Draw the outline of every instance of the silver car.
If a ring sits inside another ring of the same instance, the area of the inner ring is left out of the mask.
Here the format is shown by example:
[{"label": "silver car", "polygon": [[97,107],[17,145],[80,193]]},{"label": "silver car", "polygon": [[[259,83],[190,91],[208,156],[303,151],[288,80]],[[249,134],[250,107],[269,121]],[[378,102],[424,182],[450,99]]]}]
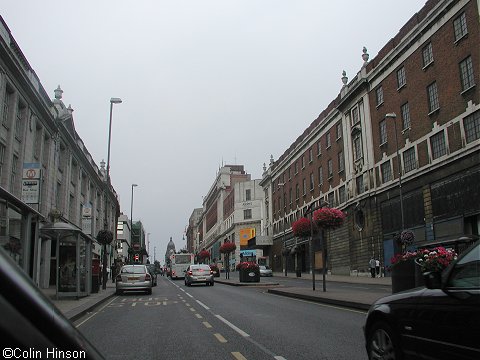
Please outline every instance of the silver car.
[{"label": "silver car", "polygon": [[203,283],[213,286],[214,284],[214,275],[209,265],[203,264],[197,264],[195,265],[190,265],[187,269],[185,273],[185,286],[189,286],[194,283]]},{"label": "silver car", "polygon": [[145,265],[124,265],[121,269],[119,273],[116,278],[116,292],[118,295],[123,293],[125,291],[144,291],[148,294],[152,294],[152,277],[149,272]]},{"label": "silver car", "polygon": [[267,266],[263,265],[261,265],[259,266],[260,276],[273,276],[272,270]]}]

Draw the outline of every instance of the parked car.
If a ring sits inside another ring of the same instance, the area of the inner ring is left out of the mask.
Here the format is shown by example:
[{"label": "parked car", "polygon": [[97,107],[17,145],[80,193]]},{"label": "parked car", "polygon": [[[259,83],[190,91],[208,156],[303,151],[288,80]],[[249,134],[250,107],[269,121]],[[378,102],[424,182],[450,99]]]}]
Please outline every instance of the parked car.
[{"label": "parked car", "polygon": [[208,285],[214,286],[214,276],[212,271],[209,265],[203,264],[196,264],[194,265],[190,265],[185,272],[185,285],[190,286],[195,283],[204,283]]},{"label": "parked car", "polygon": [[260,276],[273,276],[272,270],[268,267],[268,266],[262,265],[259,266]]},{"label": "parked car", "polygon": [[367,352],[370,359],[394,359],[411,358],[434,359],[480,359],[480,244],[478,240],[456,260],[451,263],[442,273],[432,272],[425,275],[426,288],[418,288],[402,292],[377,300],[371,307],[367,315],[364,330]]},{"label": "parked car", "polygon": [[58,349],[65,350],[64,355],[73,358],[75,354],[84,354],[83,358],[90,359],[105,359],[73,324],[63,315],[51,301],[33,282],[0,246],[0,307],[2,311],[0,318],[0,329],[3,358],[11,358],[26,357],[28,348],[34,351],[29,353],[32,357],[38,353],[37,358],[48,357],[45,349]]},{"label": "parked car", "polygon": [[146,264],[147,268],[151,276],[152,280],[152,286],[157,286],[157,275],[158,271],[156,268],[154,264]]},{"label": "parked car", "polygon": [[116,293],[120,295],[125,291],[143,291],[148,294],[152,294],[152,277],[149,272],[148,268],[144,265],[124,265],[121,269],[119,273],[116,278]]}]

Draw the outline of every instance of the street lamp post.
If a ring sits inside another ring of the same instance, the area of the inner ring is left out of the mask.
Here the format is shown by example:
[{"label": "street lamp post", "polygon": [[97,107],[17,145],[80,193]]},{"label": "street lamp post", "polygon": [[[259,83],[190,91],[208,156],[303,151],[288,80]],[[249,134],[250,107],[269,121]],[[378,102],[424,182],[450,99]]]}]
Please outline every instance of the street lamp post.
[{"label": "street lamp post", "polygon": [[396,149],[397,164],[398,168],[399,190],[400,203],[401,215],[401,231],[405,230],[404,229],[404,212],[403,205],[402,184],[402,173],[400,156],[399,151],[396,122],[397,115],[394,113],[389,113],[385,115],[386,120],[387,119],[392,119],[394,124],[395,145]]},{"label": "street lamp post", "polygon": [[110,107],[109,128],[108,144],[107,161],[107,166],[106,171],[107,183],[110,184],[110,156],[111,138],[112,118],[113,108],[113,104],[119,104],[123,101],[119,98],[111,98],[110,101]]},{"label": "street lamp post", "polygon": [[[111,98],[110,101],[109,131],[108,140],[106,179],[106,187],[105,200],[104,223],[104,227],[107,231],[109,227],[108,220],[109,197],[110,187],[110,177],[109,173],[110,165],[110,152],[111,138],[112,116],[113,104],[118,104],[123,101],[119,98]],[[103,244],[102,275],[102,289],[104,290],[106,289],[107,275],[107,253],[106,255],[107,248],[107,244]]]},{"label": "street lamp post", "polygon": [[133,249],[133,203],[134,187],[135,187],[139,186],[136,184],[132,184],[131,187],[131,203],[130,222],[131,226],[130,231],[130,245]]}]

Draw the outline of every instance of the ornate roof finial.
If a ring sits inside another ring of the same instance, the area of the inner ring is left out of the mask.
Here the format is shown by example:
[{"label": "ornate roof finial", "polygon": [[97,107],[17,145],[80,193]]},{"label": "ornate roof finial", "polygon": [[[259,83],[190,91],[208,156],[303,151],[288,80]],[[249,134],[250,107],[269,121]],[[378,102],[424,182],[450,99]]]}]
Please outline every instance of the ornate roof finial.
[{"label": "ornate roof finial", "polygon": [[58,85],[57,89],[54,90],[55,98],[55,99],[60,100],[62,99],[63,90],[60,87],[60,85]]},{"label": "ornate roof finial", "polygon": [[363,51],[362,58],[364,62],[364,67],[368,62],[369,58],[369,54],[367,52],[367,48],[365,47],[363,47],[362,53]]},{"label": "ornate roof finial", "polygon": [[274,161],[273,155],[271,155],[270,158],[270,165],[273,165]]},{"label": "ornate roof finial", "polygon": [[344,69],[342,73],[342,77],[341,79],[344,87],[345,86],[346,86],[348,82],[348,77],[346,76],[346,72]]},{"label": "ornate roof finial", "polygon": [[266,165],[266,163],[263,163],[263,171],[265,172],[267,170]]},{"label": "ornate roof finial", "polygon": [[105,169],[105,164],[106,164],[104,160],[102,158],[102,161],[100,163],[101,171],[104,171]]},{"label": "ornate roof finial", "polygon": [[67,109],[67,111],[68,111],[70,115],[72,115],[74,110],[73,109],[71,106],[71,105],[70,103]]}]

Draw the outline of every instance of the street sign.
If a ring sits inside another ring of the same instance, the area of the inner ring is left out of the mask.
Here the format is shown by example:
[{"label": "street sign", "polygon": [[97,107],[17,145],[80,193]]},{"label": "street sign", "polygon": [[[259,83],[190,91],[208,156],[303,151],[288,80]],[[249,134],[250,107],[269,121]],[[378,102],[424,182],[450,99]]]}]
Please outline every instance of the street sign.
[{"label": "street sign", "polygon": [[22,185],[22,189],[21,198],[24,203],[29,204],[38,204],[40,199],[40,191],[41,171],[39,163],[23,163]]}]

